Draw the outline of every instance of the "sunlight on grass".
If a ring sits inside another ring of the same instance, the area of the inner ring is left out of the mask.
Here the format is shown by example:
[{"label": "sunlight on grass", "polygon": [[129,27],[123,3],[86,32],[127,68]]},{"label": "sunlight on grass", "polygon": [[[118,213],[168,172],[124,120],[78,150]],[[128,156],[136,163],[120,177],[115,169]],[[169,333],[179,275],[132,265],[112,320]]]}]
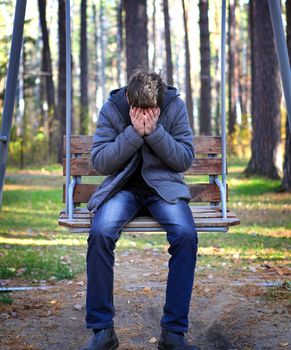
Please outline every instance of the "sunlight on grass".
[{"label": "sunlight on grass", "polygon": [[0,244],[5,244],[23,246],[27,245],[36,246],[53,246],[57,245],[68,246],[74,246],[78,245],[80,246],[87,245],[87,243],[81,240],[73,239],[62,239],[56,238],[53,240],[49,240],[41,239],[35,240],[35,238],[16,238],[0,237]]}]

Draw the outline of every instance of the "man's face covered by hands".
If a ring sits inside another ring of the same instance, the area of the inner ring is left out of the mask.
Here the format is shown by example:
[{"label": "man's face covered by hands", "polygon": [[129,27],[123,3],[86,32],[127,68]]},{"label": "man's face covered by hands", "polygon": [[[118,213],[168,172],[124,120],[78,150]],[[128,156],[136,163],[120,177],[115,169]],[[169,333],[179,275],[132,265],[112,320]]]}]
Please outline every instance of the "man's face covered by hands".
[{"label": "man's face covered by hands", "polygon": [[159,107],[143,109],[139,107],[134,107],[130,106],[130,110],[129,114],[134,128],[139,134],[141,136],[147,135],[154,131],[160,114],[160,109]]}]

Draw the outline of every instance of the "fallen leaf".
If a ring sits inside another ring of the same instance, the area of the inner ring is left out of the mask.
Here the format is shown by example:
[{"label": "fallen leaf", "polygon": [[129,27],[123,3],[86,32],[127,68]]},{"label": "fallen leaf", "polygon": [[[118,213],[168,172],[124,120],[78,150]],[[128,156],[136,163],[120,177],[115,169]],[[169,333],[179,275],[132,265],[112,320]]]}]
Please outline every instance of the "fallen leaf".
[{"label": "fallen leaf", "polygon": [[151,340],[150,338],[148,342],[151,343],[156,343],[157,341],[158,340],[154,337],[151,338]]}]

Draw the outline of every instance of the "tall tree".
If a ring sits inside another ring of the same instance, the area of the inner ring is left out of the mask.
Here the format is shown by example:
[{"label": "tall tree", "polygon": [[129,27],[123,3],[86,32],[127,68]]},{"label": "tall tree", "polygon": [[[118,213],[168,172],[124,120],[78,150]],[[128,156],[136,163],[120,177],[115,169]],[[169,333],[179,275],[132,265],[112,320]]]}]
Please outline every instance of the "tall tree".
[{"label": "tall tree", "polygon": [[106,97],[106,56],[105,52],[106,48],[106,33],[105,29],[104,10],[104,0],[100,0],[100,10],[99,14],[100,32],[100,40],[101,56],[101,60],[100,75],[101,79],[100,84],[101,82],[102,96],[102,100],[104,101]]},{"label": "tall tree", "polygon": [[88,134],[89,115],[88,104],[88,68],[87,45],[87,0],[81,0],[81,24],[80,47],[80,134]]},{"label": "tall tree", "polygon": [[229,30],[228,41],[228,46],[229,50],[228,52],[229,60],[228,85],[229,87],[228,92],[229,96],[228,101],[229,105],[228,112],[229,110],[228,125],[228,133],[229,135],[230,149],[233,150],[233,141],[237,120],[237,116],[236,107],[238,100],[238,70],[239,66],[238,59],[238,54],[236,36],[236,15],[235,13],[237,4],[237,0],[230,0],[229,5],[228,26]]},{"label": "tall tree", "polygon": [[97,118],[98,112],[97,108],[96,108],[98,100],[98,90],[100,87],[99,63],[99,59],[100,55],[99,52],[98,25],[98,21],[96,5],[94,2],[92,5],[92,16],[94,32],[93,31],[94,47],[93,65],[94,75],[93,73],[94,79],[94,107],[93,114],[95,118]]},{"label": "tall tree", "polygon": [[152,66],[152,70],[155,71],[156,65],[156,50],[157,52],[156,44],[157,40],[156,39],[157,35],[156,34],[156,0],[153,0],[153,5],[152,22],[152,37],[153,51]]},{"label": "tall tree", "polygon": [[215,51],[215,57],[214,61],[215,63],[214,67],[215,71],[215,135],[220,135],[221,117],[220,119],[221,111],[221,106],[220,101],[221,103],[220,88],[220,79],[219,60],[219,51],[217,48]]},{"label": "tall tree", "polygon": [[66,31],[65,24],[66,20],[65,15],[66,15],[65,4],[65,0],[59,0],[58,5],[58,33],[59,43],[58,78],[58,112],[60,123],[60,141],[58,149],[59,149],[58,156],[58,160],[61,164],[63,160],[63,137],[66,133]]},{"label": "tall tree", "polygon": [[25,83],[24,74],[26,70],[26,49],[25,40],[24,40],[21,54],[20,59],[19,75],[18,84],[19,84],[17,93],[18,107],[17,111],[19,115],[20,124],[21,128],[20,145],[20,169],[24,169],[25,150],[25,146],[27,138],[27,120],[25,106],[25,100],[26,100],[25,96],[26,88]]},{"label": "tall tree", "polygon": [[148,57],[148,45],[147,24],[148,20],[147,15],[147,0],[125,0],[124,4],[126,16],[126,47],[127,69],[127,77],[129,78],[132,73],[134,69],[139,68],[147,70],[149,66]]},{"label": "tall tree", "polygon": [[199,10],[200,16],[199,20],[200,32],[200,79],[201,83],[200,96],[200,134],[205,135],[211,135],[211,87],[210,64],[210,43],[209,36],[208,13],[208,0],[199,0]]},{"label": "tall tree", "polygon": [[173,74],[172,53],[171,46],[170,25],[169,11],[168,4],[168,0],[163,0],[164,23],[165,31],[166,54],[166,58],[167,76],[167,82],[169,85],[173,85]]},{"label": "tall tree", "polygon": [[[285,152],[283,170],[283,175],[282,188],[286,191],[291,191],[291,136],[288,119],[288,115],[287,117],[286,124],[286,131]],[[286,29],[287,33],[287,44],[288,48],[289,60],[291,63],[291,0],[286,0],[285,4],[286,4],[287,27]]]},{"label": "tall tree", "polygon": [[190,55],[189,44],[188,33],[188,29],[187,22],[188,12],[185,7],[185,0],[182,0],[183,14],[184,30],[185,34],[184,38],[185,48],[185,74],[186,96],[186,104],[188,112],[190,125],[194,133],[194,126],[193,107],[192,89],[191,82],[191,72]]},{"label": "tall tree", "polygon": [[46,19],[46,0],[38,0],[38,5],[40,17],[40,21],[42,33],[43,46],[42,55],[42,70],[45,75],[46,87],[46,96],[48,108],[48,115],[49,149],[49,154],[52,155],[57,154],[57,149],[58,143],[56,139],[56,134],[58,138],[58,133],[55,131],[58,129],[58,125],[57,110],[55,105],[54,86],[52,68],[52,63],[50,49],[49,40],[49,36]]},{"label": "tall tree", "polygon": [[280,143],[280,108],[281,92],[277,56],[275,49],[274,39],[269,10],[268,0],[250,0],[251,31],[252,93],[252,154],[248,165],[245,171],[248,174],[257,174],[267,176],[271,178],[278,178],[277,160]]},{"label": "tall tree", "polygon": [[123,31],[122,14],[123,4],[123,0],[116,0],[118,1],[117,6],[117,51],[117,80],[118,86],[121,86],[121,67],[123,40]]}]

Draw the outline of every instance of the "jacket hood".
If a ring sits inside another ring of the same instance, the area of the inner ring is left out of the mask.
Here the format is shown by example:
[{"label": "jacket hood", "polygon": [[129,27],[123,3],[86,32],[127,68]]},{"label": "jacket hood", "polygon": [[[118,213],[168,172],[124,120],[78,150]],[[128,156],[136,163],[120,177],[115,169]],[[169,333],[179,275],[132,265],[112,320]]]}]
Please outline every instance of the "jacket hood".
[{"label": "jacket hood", "polygon": [[[109,100],[116,105],[117,108],[123,117],[128,118],[129,123],[130,122],[129,111],[129,105],[127,100],[126,95],[127,86],[124,86],[124,87],[113,90],[110,93],[108,99]],[[178,97],[180,94],[176,88],[172,86],[167,85],[167,88],[163,95],[163,101],[161,109],[161,113],[165,111],[171,101]]]}]

